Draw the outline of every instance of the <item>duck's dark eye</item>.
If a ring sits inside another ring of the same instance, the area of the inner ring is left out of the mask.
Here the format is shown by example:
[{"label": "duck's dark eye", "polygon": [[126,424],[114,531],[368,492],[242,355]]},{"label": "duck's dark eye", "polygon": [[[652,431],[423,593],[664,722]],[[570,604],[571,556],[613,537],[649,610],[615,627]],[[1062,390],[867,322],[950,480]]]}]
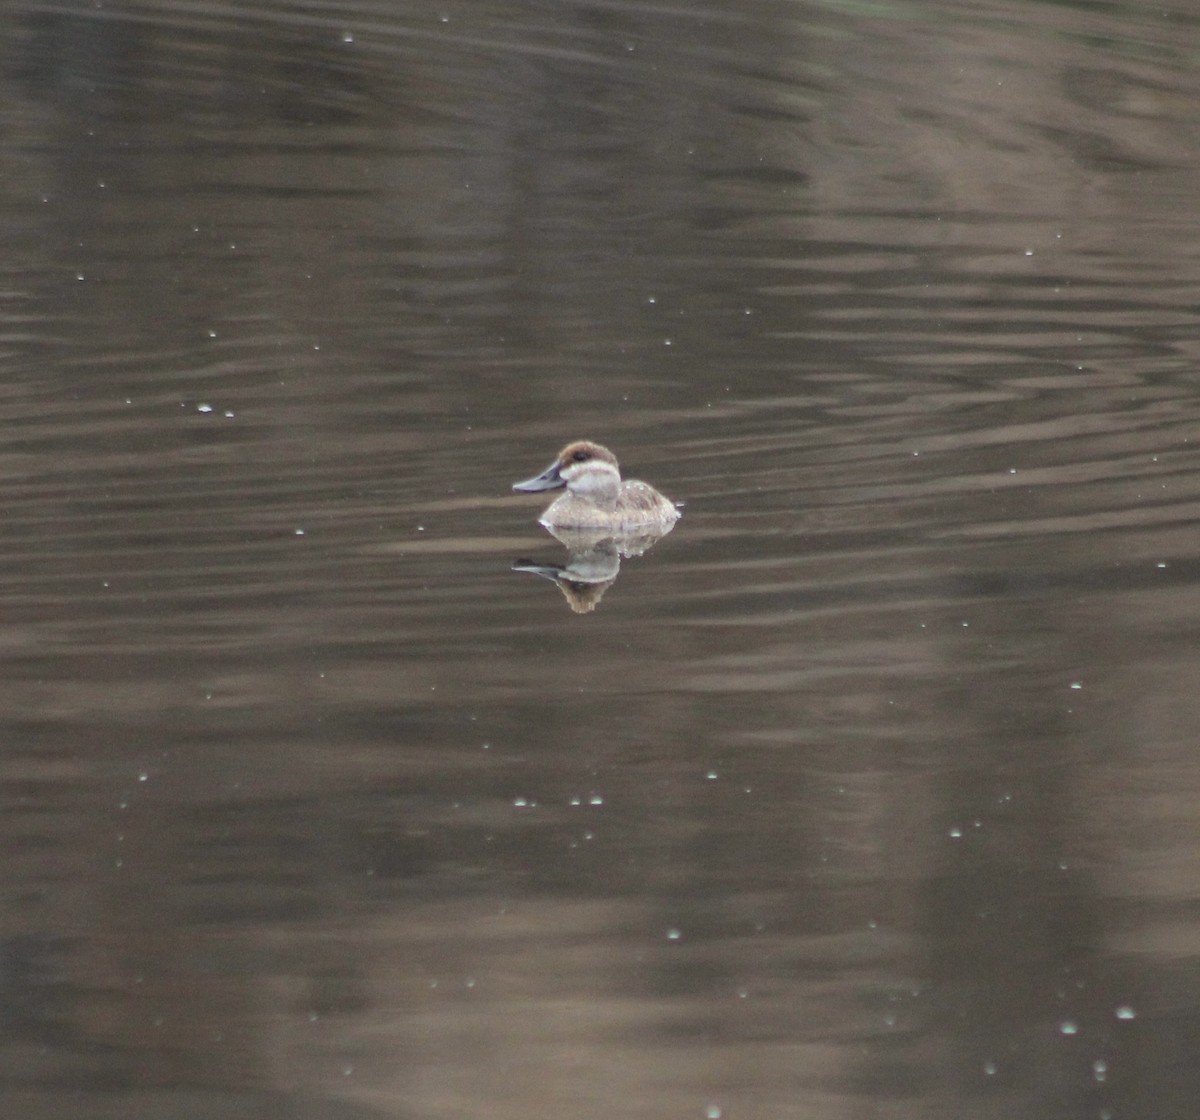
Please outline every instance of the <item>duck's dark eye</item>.
[{"label": "duck's dark eye", "polygon": [[583,450],[578,450],[573,453],[572,458],[574,462],[585,462],[591,458],[590,452]]}]

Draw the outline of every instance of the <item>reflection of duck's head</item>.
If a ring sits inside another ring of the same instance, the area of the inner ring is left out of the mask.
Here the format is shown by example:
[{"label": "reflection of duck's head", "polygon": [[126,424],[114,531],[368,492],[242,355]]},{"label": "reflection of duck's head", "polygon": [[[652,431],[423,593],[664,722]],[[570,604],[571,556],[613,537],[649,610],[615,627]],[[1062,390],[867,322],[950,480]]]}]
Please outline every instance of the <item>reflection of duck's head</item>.
[{"label": "reflection of duck's head", "polygon": [[604,593],[616,579],[620,568],[620,552],[611,537],[600,540],[594,538],[592,547],[584,551],[572,552],[567,564],[550,564],[527,560],[517,560],[514,565],[514,570],[536,574],[555,582],[575,613],[588,613],[594,610]]},{"label": "reflection of duck's head", "polygon": [[623,531],[645,527],[669,527],[679,516],[679,511],[664,495],[642,481],[621,479],[617,459],[607,448],[590,441],[576,441],[567,445],[552,464],[542,474],[514,485],[515,491],[536,492],[566,487],[567,493],[559,497],[543,514],[541,522],[549,528],[601,529]]}]

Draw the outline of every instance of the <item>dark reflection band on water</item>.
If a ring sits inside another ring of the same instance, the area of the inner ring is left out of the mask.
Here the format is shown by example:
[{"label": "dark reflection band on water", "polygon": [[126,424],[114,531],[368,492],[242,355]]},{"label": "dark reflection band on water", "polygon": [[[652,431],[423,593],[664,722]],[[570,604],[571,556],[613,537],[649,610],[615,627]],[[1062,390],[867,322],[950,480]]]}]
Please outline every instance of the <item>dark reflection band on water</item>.
[{"label": "dark reflection band on water", "polygon": [[[1195,991],[1197,495],[1196,13],[1184,5],[770,3],[665,7],[626,4],[28,5],[2,15],[0,197],[9,250],[0,268],[3,821],[0,1113],[23,1116],[734,1116],[1192,1116]],[[658,544],[549,541],[508,485],[530,459],[580,432],[595,433],[688,510]]]}]

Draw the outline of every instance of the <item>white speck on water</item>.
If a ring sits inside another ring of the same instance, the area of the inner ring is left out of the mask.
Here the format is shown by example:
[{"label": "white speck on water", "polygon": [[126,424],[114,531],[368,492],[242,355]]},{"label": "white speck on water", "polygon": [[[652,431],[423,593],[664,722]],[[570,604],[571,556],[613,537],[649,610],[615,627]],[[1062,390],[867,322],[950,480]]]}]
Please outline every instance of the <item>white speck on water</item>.
[{"label": "white speck on water", "polygon": [[144,782],[148,781],[149,776],[147,772],[140,772],[138,775],[138,782]]},{"label": "white speck on water", "polygon": [[1156,562],[1156,568],[1161,569],[1166,569],[1169,565],[1165,562]]},{"label": "white speck on water", "polygon": [[1074,1021],[1066,1020],[1061,1023],[1058,1028],[1061,1034],[1068,1036],[1072,1036],[1078,1033],[1078,1025]]},{"label": "white speck on water", "polygon": [[963,835],[963,830],[957,826],[949,828],[948,835],[951,839],[961,839]]},{"label": "white speck on water", "polygon": [[302,528],[298,528],[294,530],[294,536],[304,536],[306,531]]},{"label": "white speck on water", "polygon": [[675,942],[680,940],[682,936],[681,930],[677,928],[672,928],[667,931],[666,936],[667,940]]},{"label": "white speck on water", "polygon": [[354,44],[354,37],[352,33],[348,32],[344,32],[341,37],[342,42],[345,44]]},{"label": "white speck on water", "polygon": [[514,807],[519,808],[523,808],[528,807],[528,802],[526,798],[522,797],[516,797],[513,802]]},{"label": "white speck on water", "polygon": [[722,1107],[715,1105],[709,1105],[706,1109],[705,1114],[706,1120],[721,1120],[723,1114]]},{"label": "white speck on water", "polygon": [[203,403],[197,406],[197,410],[198,412],[207,414],[213,412],[213,407],[211,404]]},{"label": "white speck on water", "polygon": [[987,1060],[983,1066],[983,1072],[988,1076],[994,1076],[997,1071],[997,1067],[995,1061]]},{"label": "white speck on water", "polygon": [[1097,1059],[1093,1064],[1093,1073],[1094,1077],[1097,1082],[1102,1082],[1106,1080],[1107,1070],[1107,1062],[1102,1059]]},{"label": "white speck on water", "polygon": [[1073,690],[1081,690],[1083,686],[1081,682],[1071,682],[1069,687]]},{"label": "white speck on water", "polygon": [[707,780],[713,781],[718,780],[719,774],[715,771],[709,771],[706,776]]},{"label": "white speck on water", "polygon": [[574,796],[570,798],[569,804],[574,807],[578,807],[582,805],[582,798],[578,796]]},{"label": "white speck on water", "polygon": [[224,418],[234,418],[235,414],[233,410],[224,410]]},{"label": "white speck on water", "polygon": [[600,806],[604,804],[604,801],[602,796],[598,794],[592,794],[589,798],[589,805],[594,806]]},{"label": "white speck on water", "polygon": [[1130,1005],[1121,1005],[1114,1010],[1115,1017],[1119,1020],[1128,1021],[1136,1018],[1136,1012]]}]

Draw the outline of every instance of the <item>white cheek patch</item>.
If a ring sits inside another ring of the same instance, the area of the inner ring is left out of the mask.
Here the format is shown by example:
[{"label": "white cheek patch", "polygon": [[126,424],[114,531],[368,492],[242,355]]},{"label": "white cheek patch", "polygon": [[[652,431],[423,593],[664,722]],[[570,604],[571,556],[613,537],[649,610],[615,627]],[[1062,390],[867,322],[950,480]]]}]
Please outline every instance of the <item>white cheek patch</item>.
[{"label": "white cheek patch", "polygon": [[605,464],[591,463],[583,466],[576,471],[564,472],[568,477],[570,488],[578,493],[587,494],[610,493],[619,485],[619,475]]}]

